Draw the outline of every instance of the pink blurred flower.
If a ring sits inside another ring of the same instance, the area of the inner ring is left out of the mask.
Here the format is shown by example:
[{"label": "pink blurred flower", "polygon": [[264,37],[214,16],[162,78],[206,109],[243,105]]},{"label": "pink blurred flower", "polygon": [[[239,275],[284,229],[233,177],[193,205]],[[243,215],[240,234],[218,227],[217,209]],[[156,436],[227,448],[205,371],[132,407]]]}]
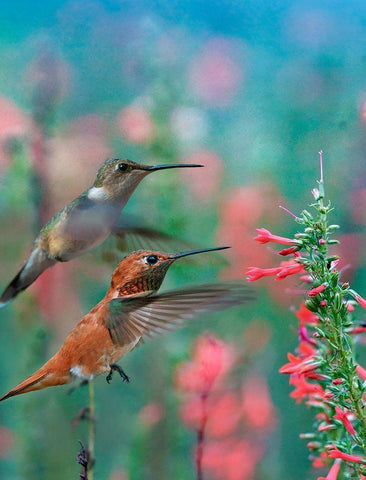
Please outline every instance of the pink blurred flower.
[{"label": "pink blurred flower", "polygon": [[271,400],[267,383],[264,377],[258,374],[249,374],[245,380],[242,387],[242,406],[244,418],[250,429],[263,429],[270,430],[274,426],[275,418],[274,406]]},{"label": "pink blurred flower", "polygon": [[195,343],[193,351],[193,359],[180,365],[176,373],[176,381],[179,388],[187,391],[202,392],[207,392],[226,375],[234,363],[236,355],[232,346],[210,335],[199,336]]},{"label": "pink blurred flower", "polygon": [[147,427],[152,427],[163,419],[165,415],[165,411],[164,406],[157,402],[151,402],[143,407],[140,411],[139,414],[140,421]]},{"label": "pink blurred flower", "polygon": [[189,428],[199,430],[204,413],[207,417],[207,422],[205,428],[205,434],[209,437],[222,437],[233,433],[240,419],[241,414],[240,402],[234,392],[226,392],[221,394],[217,394],[208,398],[204,406],[202,400],[199,396],[192,396],[183,403],[179,410],[180,416],[184,424]]},{"label": "pink blurred flower", "polygon": [[131,143],[142,144],[150,143],[154,139],[156,128],[152,118],[148,111],[142,107],[132,106],[123,109],[119,112],[116,119],[118,132],[125,138],[125,140]]},{"label": "pink blurred flower", "polygon": [[4,458],[8,455],[12,448],[14,443],[14,439],[13,434],[11,430],[5,427],[0,425],[0,458]]},{"label": "pink blurred flower", "polygon": [[[351,214],[354,221],[358,224],[362,225],[366,225],[366,188],[360,188],[358,189],[353,189],[351,195],[350,199],[351,205]],[[366,122],[366,101],[363,105],[363,118]]]},{"label": "pink blurred flower", "polygon": [[210,473],[216,478],[223,480],[248,480],[252,479],[258,462],[263,454],[263,448],[254,442],[249,440],[230,437],[225,440],[207,442],[204,450],[203,459],[203,466],[204,470]]},{"label": "pink blurred flower", "polygon": [[215,152],[207,150],[199,150],[189,155],[182,159],[182,163],[192,163],[204,165],[204,168],[196,169],[195,175],[188,171],[190,169],[181,169],[180,173],[181,177],[189,189],[191,193],[198,201],[208,203],[218,190],[221,181],[223,170],[223,163],[220,157]]},{"label": "pink blurred flower", "polygon": [[21,110],[18,106],[9,99],[3,96],[0,96],[0,168],[5,169],[11,160],[8,149],[8,142],[15,138],[21,138],[25,136],[29,133],[31,126],[31,121],[28,115]]},{"label": "pink blurred flower", "polygon": [[214,38],[206,43],[204,47],[192,63],[189,76],[189,83],[194,93],[202,100],[210,106],[225,106],[230,104],[238,89],[242,80],[243,75],[239,65],[235,59],[233,49],[231,44],[228,40],[220,38]]},{"label": "pink blurred flower", "polygon": [[114,471],[109,478],[109,480],[129,480],[129,476],[123,471]]}]

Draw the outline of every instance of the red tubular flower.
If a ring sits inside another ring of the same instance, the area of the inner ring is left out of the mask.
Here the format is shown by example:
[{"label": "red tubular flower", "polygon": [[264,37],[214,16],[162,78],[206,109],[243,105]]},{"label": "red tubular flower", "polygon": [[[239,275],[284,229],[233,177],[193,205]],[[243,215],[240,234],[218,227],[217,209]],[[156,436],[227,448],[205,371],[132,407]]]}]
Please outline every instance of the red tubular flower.
[{"label": "red tubular flower", "polygon": [[350,293],[357,302],[365,309],[366,309],[366,300],[357,293],[352,290],[351,289]]},{"label": "red tubular flower", "polygon": [[308,293],[308,296],[312,297],[317,295],[322,292],[327,288],[327,285],[325,284],[323,284],[319,286],[310,290]]},{"label": "red tubular flower", "polygon": [[334,418],[341,421],[348,432],[352,435],[356,435],[355,429],[354,428],[348,417],[348,416],[353,413],[343,411],[342,409],[337,406],[335,408],[336,413],[337,414],[332,417]]},{"label": "red tubular flower", "polygon": [[269,230],[262,228],[258,229],[256,229],[258,236],[254,238],[254,241],[256,241],[259,243],[264,244],[270,242],[283,244],[288,245],[298,245],[299,243],[297,240],[279,236],[275,235],[272,234]]},{"label": "red tubular flower", "polygon": [[300,327],[299,330],[299,337],[300,341],[306,342],[312,345],[316,345],[316,341],[315,340],[310,338],[307,332],[306,327]]},{"label": "red tubular flower", "polygon": [[290,378],[290,384],[295,386],[297,388],[291,392],[290,397],[296,399],[296,403],[301,403],[305,399],[317,397],[322,397],[324,392],[322,386],[316,383],[311,383],[307,381],[304,374],[293,374]]},{"label": "red tubular flower", "polygon": [[293,246],[282,250],[277,253],[282,256],[286,256],[295,253],[298,249],[298,247],[297,246]]},{"label": "red tubular flower", "polygon": [[275,280],[280,280],[285,278],[288,276],[304,271],[304,265],[301,265],[303,264],[297,262],[297,261],[293,259],[285,262],[281,262],[282,269],[281,267],[280,271],[276,274],[276,276]]},{"label": "red tubular flower", "polygon": [[296,373],[300,374],[310,372],[316,369],[318,365],[318,363],[314,361],[313,357],[308,357],[304,359],[297,357],[291,353],[288,353],[288,358],[290,362],[282,366],[279,370],[280,374],[281,373],[289,374]]},{"label": "red tubular flower", "polygon": [[348,454],[341,451],[335,446],[333,444],[332,449],[328,451],[328,456],[332,458],[338,458],[349,462],[362,464],[360,463],[366,463],[366,459],[360,456],[356,455]]},{"label": "red tubular flower", "polygon": [[366,331],[366,327],[364,326],[356,326],[358,327],[349,328],[351,329],[347,330],[349,334],[357,335],[358,334],[365,333]]},{"label": "red tubular flower", "polygon": [[341,464],[341,459],[336,459],[334,463],[326,477],[318,477],[318,479],[316,480],[337,480],[337,479]]},{"label": "red tubular flower", "polygon": [[299,310],[295,311],[296,316],[300,322],[300,327],[302,327],[307,324],[311,324],[314,325],[318,323],[318,318],[314,313],[307,309],[304,303],[303,302],[300,306]]},{"label": "red tubular flower", "polygon": [[249,267],[247,270],[247,280],[250,281],[255,281],[265,276],[269,276],[276,275],[281,271],[282,267],[271,268],[267,269],[262,269],[258,267]]}]

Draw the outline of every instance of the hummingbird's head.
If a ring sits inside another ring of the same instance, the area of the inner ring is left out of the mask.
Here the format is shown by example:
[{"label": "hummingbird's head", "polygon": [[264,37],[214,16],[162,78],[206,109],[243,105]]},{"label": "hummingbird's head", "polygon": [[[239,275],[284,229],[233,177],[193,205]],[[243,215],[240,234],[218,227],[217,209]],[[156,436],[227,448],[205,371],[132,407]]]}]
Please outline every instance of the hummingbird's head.
[{"label": "hummingbird's head", "polygon": [[[174,168],[199,167],[203,165],[193,164],[168,164],[151,166],[137,163],[127,159],[108,158],[100,168],[97,174],[93,187],[94,188],[93,193],[101,199],[102,194],[107,195],[117,196],[121,194],[125,197],[129,197],[142,179],[150,173],[160,170]],[[102,188],[103,192],[97,191]]]},{"label": "hummingbird's head", "polygon": [[156,291],[160,288],[169,267],[175,260],[191,255],[230,248],[231,247],[216,247],[172,254],[161,253],[157,251],[141,250],[133,252],[123,258],[113,273],[111,281],[111,289],[120,296],[134,295],[139,293]]}]

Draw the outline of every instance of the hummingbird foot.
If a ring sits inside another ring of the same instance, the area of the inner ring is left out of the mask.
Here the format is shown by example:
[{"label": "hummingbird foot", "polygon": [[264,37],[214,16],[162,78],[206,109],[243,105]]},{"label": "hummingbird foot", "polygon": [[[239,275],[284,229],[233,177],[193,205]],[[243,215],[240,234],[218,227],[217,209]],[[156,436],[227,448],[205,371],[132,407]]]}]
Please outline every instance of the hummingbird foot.
[{"label": "hummingbird foot", "polygon": [[126,375],[126,374],[121,367],[117,364],[110,364],[110,371],[106,378],[107,383],[109,384],[112,379],[114,371],[117,371],[124,381],[128,383],[130,382],[130,377]]},{"label": "hummingbird foot", "polygon": [[67,395],[71,395],[75,390],[79,388],[87,385],[88,384],[88,380],[82,380],[78,385],[74,385],[67,390]]}]

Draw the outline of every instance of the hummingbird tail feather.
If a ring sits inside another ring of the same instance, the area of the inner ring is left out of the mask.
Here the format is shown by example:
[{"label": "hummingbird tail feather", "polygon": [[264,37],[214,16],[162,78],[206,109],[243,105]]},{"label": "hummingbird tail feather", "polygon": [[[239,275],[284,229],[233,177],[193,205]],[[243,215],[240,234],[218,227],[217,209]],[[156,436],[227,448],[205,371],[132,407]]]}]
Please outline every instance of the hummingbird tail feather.
[{"label": "hummingbird tail feather", "polygon": [[22,382],[0,398],[0,401],[2,401],[13,396],[20,394],[25,393],[42,388],[42,381],[48,376],[48,372],[43,373],[43,374],[38,371]]},{"label": "hummingbird tail feather", "polygon": [[66,371],[59,375],[52,369],[47,366],[48,362],[37,371],[0,398],[0,401],[2,401],[13,396],[33,391],[42,389],[48,387],[69,383],[70,378]]},{"label": "hummingbird tail feather", "polygon": [[4,290],[0,298],[0,308],[3,307],[15,298],[20,292],[24,290],[35,281],[44,270],[53,265],[55,261],[49,258],[44,250],[39,247],[37,247],[31,254],[25,264]]}]

